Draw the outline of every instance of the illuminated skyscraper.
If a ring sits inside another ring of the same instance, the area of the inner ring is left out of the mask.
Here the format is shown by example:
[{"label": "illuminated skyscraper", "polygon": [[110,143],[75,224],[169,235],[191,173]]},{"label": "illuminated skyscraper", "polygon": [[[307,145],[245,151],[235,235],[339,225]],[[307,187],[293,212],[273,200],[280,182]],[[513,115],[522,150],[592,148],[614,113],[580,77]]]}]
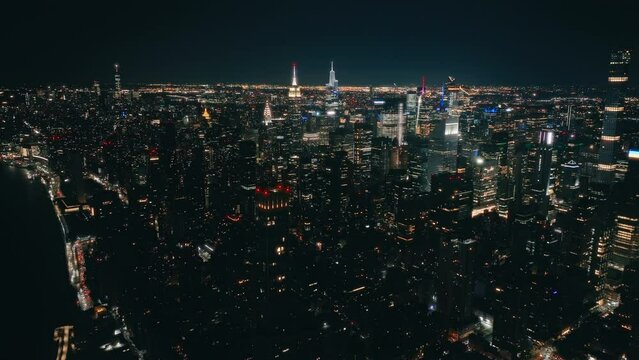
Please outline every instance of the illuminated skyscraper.
[{"label": "illuminated skyscraper", "polygon": [[405,145],[404,136],[406,124],[405,123],[404,108],[403,103],[399,103],[398,110],[398,114],[397,135],[397,141],[398,147]]},{"label": "illuminated skyscraper", "polygon": [[406,109],[405,113],[406,121],[406,134],[416,134],[417,105],[418,101],[418,96],[416,91],[411,90],[407,92],[406,97]]},{"label": "illuminated skyscraper", "polygon": [[298,82],[296,71],[296,64],[292,64],[292,76],[291,85],[289,88],[289,94],[288,92],[289,99],[297,99],[301,98],[301,91]]},{"label": "illuminated skyscraper", "polygon": [[474,159],[473,190],[473,204],[472,217],[478,216],[485,212],[494,211],[497,207],[497,185],[499,165],[496,158],[488,154],[483,157],[478,157]]},{"label": "illuminated skyscraper", "polygon": [[270,124],[272,117],[272,113],[270,105],[268,101],[267,100],[263,113],[263,120],[265,125],[266,125]]},{"label": "illuminated skyscraper", "polygon": [[350,193],[353,182],[352,173],[352,164],[348,159],[348,154],[344,151],[336,151],[327,159],[325,164],[326,178],[328,189],[328,198],[330,199],[328,212],[330,227],[337,232],[343,232],[348,225],[351,213],[349,210],[350,206]]},{"label": "illuminated skyscraper", "polygon": [[119,70],[121,66],[117,63],[115,64],[114,65],[114,97],[116,98],[120,98],[121,94],[121,79]]},{"label": "illuminated skyscraper", "polygon": [[580,181],[579,177],[580,165],[573,160],[570,160],[560,166],[561,174],[560,187],[558,190],[558,197],[559,205],[562,211],[568,210],[577,198],[580,186]]},{"label": "illuminated skyscraper", "polygon": [[616,218],[616,222],[613,239],[612,250],[611,266],[619,271],[623,271],[624,267],[636,260],[639,260],[639,205],[637,201],[632,201],[621,207]]},{"label": "illuminated skyscraper", "polygon": [[283,152],[283,156],[287,159],[287,173],[285,177],[286,182],[293,188],[292,196],[293,198],[293,207],[299,199],[299,188],[298,183],[299,177],[301,142],[302,138],[301,113],[301,92],[297,77],[296,63],[292,65],[292,79],[288,94],[288,113],[285,122],[285,143],[286,147]]},{"label": "illuminated skyscraper", "polygon": [[532,191],[537,203],[539,213],[544,216],[548,214],[549,205],[553,202],[555,195],[556,165],[556,152],[554,148],[555,136],[554,131],[547,129],[543,129],[540,133],[539,137],[538,150],[535,179],[533,184]]},{"label": "illuminated skyscraper", "polygon": [[624,267],[635,261],[639,260],[639,190],[637,190],[637,182],[639,179],[639,149],[629,149],[628,156],[629,168],[624,182],[623,195],[624,200],[617,212],[612,248],[611,266],[619,271],[623,271]]},{"label": "illuminated skyscraper", "polygon": [[608,90],[605,102],[603,126],[600,145],[598,166],[599,172],[599,182],[606,184],[614,182],[616,163],[616,157],[620,138],[617,128],[618,122],[624,110],[624,98],[629,78],[628,71],[631,59],[631,54],[629,50],[618,50],[612,52],[610,56],[608,83]]},{"label": "illuminated skyscraper", "polygon": [[353,170],[354,184],[356,188],[364,188],[368,186],[371,176],[371,162],[373,132],[366,124],[355,124],[353,131]]},{"label": "illuminated skyscraper", "polygon": [[327,86],[333,90],[337,90],[338,84],[338,80],[336,80],[336,76],[335,74],[333,61],[331,61],[331,69],[329,73],[329,81],[327,85]]},{"label": "illuminated skyscraper", "polygon": [[326,109],[327,120],[334,124],[334,118],[341,116],[340,115],[340,107],[338,87],[338,82],[335,77],[335,72],[333,66],[333,62],[331,62],[331,69],[329,73],[329,81],[326,85],[328,89],[325,103]]},{"label": "illuminated skyscraper", "polygon": [[428,113],[428,108],[425,102],[425,77],[422,77],[422,85],[419,93],[417,98],[417,102],[415,126],[414,132],[422,137],[426,137],[430,135],[431,129]]},{"label": "illuminated skyscraper", "polygon": [[94,92],[98,98],[101,94],[100,83],[96,80],[93,85],[94,89]]},{"label": "illuminated skyscraper", "polygon": [[[430,138],[430,145],[427,174],[427,181],[430,182],[432,175],[444,172],[456,173],[457,169],[458,141],[459,135],[459,119],[460,111],[458,101],[458,93],[460,88],[451,81],[448,85],[449,95],[449,105],[446,109],[444,98],[446,92],[443,86],[439,107],[431,116],[433,128]],[[430,191],[430,184],[428,188]]]}]

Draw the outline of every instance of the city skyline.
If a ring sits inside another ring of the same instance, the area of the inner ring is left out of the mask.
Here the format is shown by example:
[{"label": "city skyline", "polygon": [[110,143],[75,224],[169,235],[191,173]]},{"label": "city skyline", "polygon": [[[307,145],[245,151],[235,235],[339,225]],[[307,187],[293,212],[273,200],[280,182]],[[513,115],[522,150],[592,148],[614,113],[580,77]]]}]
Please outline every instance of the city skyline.
[{"label": "city skyline", "polygon": [[319,2],[315,1],[112,2],[45,2],[9,2],[0,15],[0,229],[7,304],[2,307],[13,315],[3,355],[13,359],[62,360],[355,359],[378,360],[639,360],[639,79],[637,5],[628,0],[589,1],[507,0],[436,2],[424,0]]},{"label": "city skyline", "polygon": [[[3,232],[20,243],[9,247],[14,268],[37,269],[13,286],[20,302],[10,306],[29,316],[33,310],[49,306],[60,312],[44,318],[26,316],[17,332],[37,347],[13,346],[21,358],[44,358],[56,352],[59,359],[207,359],[212,352],[230,358],[501,359],[580,358],[603,352],[621,360],[639,355],[639,193],[635,185],[639,175],[639,102],[630,92],[632,53],[627,48],[609,52],[606,91],[569,87],[470,87],[452,75],[439,87],[373,87],[363,89],[340,85],[341,69],[334,61],[324,70],[324,86],[305,86],[298,64],[290,64],[287,86],[128,86],[121,62],[111,65],[111,79],[80,88],[52,86],[0,90],[0,179],[8,212],[18,202],[42,215],[42,228],[32,228],[33,211],[18,211]],[[51,271],[45,285],[37,274]],[[53,300],[33,292],[54,292]]]}]

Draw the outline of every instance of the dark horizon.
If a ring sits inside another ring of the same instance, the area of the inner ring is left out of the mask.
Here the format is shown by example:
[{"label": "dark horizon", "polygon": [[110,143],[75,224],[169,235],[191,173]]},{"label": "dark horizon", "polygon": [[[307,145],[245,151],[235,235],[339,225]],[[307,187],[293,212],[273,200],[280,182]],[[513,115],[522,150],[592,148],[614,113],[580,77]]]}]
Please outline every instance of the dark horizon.
[{"label": "dark horizon", "polygon": [[612,0],[601,6],[593,1],[554,3],[550,1],[511,4],[501,0],[485,4],[462,0],[454,6],[408,1],[390,3],[379,1],[319,4],[283,1],[273,5],[253,2],[238,4],[226,1],[213,4],[188,3],[177,6],[164,2],[127,4],[119,1],[99,4],[68,3],[9,4],[1,23],[5,56],[0,59],[0,86],[10,86],[59,84],[90,85],[95,79],[106,85],[112,83],[113,63],[121,63],[123,83],[269,83],[284,84],[289,80],[291,62],[300,63],[300,84],[317,85],[327,83],[330,60],[334,60],[338,79],[345,85],[417,84],[423,74],[431,85],[440,84],[449,74],[457,77],[461,83],[483,85],[571,85],[604,86],[609,50],[621,47],[637,50],[638,38],[633,29],[634,4],[630,1]]}]

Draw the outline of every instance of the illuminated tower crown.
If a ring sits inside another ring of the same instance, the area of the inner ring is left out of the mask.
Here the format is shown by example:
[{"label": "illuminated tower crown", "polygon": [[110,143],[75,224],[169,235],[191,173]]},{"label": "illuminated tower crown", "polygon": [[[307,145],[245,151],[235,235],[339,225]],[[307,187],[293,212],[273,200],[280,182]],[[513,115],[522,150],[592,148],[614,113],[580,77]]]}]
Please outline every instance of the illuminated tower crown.
[{"label": "illuminated tower crown", "polygon": [[296,64],[294,63],[292,67],[292,82],[290,87],[289,88],[289,98],[299,98],[301,97],[301,93],[300,88],[298,84],[296,70]]}]

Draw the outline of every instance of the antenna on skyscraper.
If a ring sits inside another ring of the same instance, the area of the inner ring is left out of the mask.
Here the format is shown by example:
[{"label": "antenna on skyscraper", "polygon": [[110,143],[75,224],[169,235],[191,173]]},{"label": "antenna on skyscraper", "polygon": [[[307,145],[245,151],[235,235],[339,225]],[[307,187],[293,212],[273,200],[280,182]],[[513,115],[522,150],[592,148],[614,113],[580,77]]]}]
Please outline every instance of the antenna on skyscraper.
[{"label": "antenna on skyscraper", "polygon": [[297,84],[296,66],[297,65],[294,61],[292,64],[292,86],[297,86],[298,82]]}]

